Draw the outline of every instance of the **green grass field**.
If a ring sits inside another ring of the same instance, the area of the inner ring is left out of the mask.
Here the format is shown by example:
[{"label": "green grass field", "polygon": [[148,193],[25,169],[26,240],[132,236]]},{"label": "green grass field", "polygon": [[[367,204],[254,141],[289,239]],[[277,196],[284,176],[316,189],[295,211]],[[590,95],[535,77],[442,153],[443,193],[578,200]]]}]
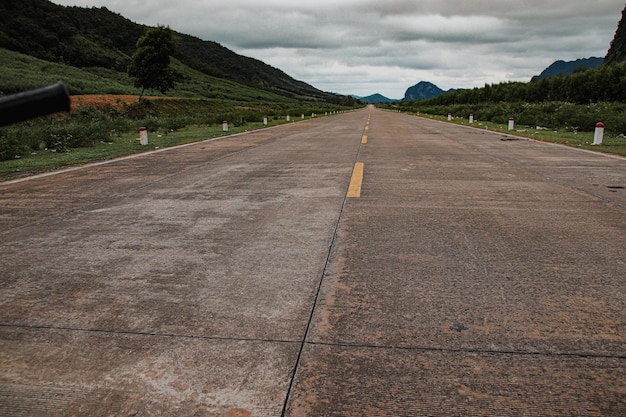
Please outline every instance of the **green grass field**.
[{"label": "green grass field", "polygon": [[[125,73],[103,68],[79,68],[46,61],[12,51],[0,48],[0,95],[12,94],[63,81],[72,94],[125,94],[138,95],[141,91],[133,86],[133,80]],[[278,103],[291,104],[299,100],[228,80],[212,77],[190,68],[172,58],[171,67],[177,75],[178,80],[175,87],[166,94],[171,97],[217,99],[241,104],[246,103]],[[150,95],[163,95],[151,91]]]},{"label": "green grass field", "polygon": [[[485,121],[476,120],[472,125],[467,118],[452,118],[452,123],[469,126],[504,133],[502,134],[517,136],[575,147],[594,151],[626,156],[626,137],[612,134],[606,132],[602,145],[593,145],[594,132],[584,131],[574,131],[571,129],[564,129],[550,130],[527,126],[515,126],[513,131],[508,131],[508,124],[501,124]],[[421,117],[427,117],[436,120],[448,122],[447,116],[422,114]]]}]

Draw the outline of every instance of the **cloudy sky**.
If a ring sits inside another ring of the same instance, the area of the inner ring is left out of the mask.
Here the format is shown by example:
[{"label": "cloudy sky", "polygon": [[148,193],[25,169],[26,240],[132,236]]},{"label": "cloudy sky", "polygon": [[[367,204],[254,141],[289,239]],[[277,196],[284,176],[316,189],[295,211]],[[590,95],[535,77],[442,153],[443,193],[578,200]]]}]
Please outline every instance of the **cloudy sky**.
[{"label": "cloudy sky", "polygon": [[624,0],[227,0],[52,0],[56,4],[105,7],[136,22],[152,26],[159,24],[169,25],[173,30],[217,42],[240,54],[259,59],[286,72],[291,76],[325,91],[364,96],[379,93],[391,98],[402,98],[406,89],[420,81],[430,81],[442,88],[467,88],[505,81],[527,81],[556,60],[572,60],[594,56],[605,57],[625,5]]}]

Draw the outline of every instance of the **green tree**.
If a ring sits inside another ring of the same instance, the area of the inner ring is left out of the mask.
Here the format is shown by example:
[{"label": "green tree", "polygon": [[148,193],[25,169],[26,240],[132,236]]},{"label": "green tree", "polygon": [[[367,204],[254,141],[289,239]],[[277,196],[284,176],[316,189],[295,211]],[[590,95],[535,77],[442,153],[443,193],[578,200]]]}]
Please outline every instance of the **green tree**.
[{"label": "green tree", "polygon": [[142,37],[137,41],[136,50],[132,57],[128,70],[128,74],[135,79],[134,84],[136,88],[141,88],[141,97],[145,90],[157,90],[164,94],[174,86],[174,74],[170,67],[170,55],[173,55],[174,51],[172,32],[169,27],[161,26],[148,29]]}]

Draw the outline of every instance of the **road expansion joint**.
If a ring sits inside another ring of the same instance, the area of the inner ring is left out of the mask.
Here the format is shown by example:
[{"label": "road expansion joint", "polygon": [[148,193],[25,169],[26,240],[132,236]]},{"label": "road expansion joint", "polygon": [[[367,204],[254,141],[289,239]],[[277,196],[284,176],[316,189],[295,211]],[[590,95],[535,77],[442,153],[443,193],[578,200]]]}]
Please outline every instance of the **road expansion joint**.
[{"label": "road expansion joint", "polygon": [[[304,349],[307,344],[307,340],[312,326],[313,319],[318,303],[323,282],[330,264],[331,256],[337,244],[337,238],[340,224],[344,214],[349,192],[350,182],[345,191],[339,214],[334,226],[332,236],[324,264],[318,280],[314,298],[305,330],[303,336],[300,341],[300,346],[292,372],[290,376],[289,384],[281,412],[281,417],[286,415],[288,404],[293,392],[296,375],[300,365]],[[362,144],[359,142],[356,154],[353,162],[353,166],[357,165]]]},{"label": "road expansion joint", "polygon": [[169,333],[149,332],[99,329],[94,329],[71,327],[57,326],[35,325],[28,325],[6,324],[0,323],[0,328],[10,329],[51,331],[66,332],[74,332],[79,333],[108,335],[131,336],[152,337],[178,339],[189,339],[194,340],[217,341],[248,342],[275,343],[291,343],[289,344],[301,343],[300,339],[282,339],[260,338],[217,336],[196,335]]},{"label": "road expansion joint", "polygon": [[304,344],[311,346],[320,346],[359,349],[384,350],[394,350],[403,351],[426,352],[461,353],[487,355],[524,356],[529,357],[578,358],[601,359],[613,359],[626,360],[626,355],[608,354],[601,354],[586,352],[575,353],[573,352],[548,352],[515,350],[505,350],[466,348],[425,347],[411,346],[377,345],[373,344],[343,343],[339,343],[312,341],[308,341]]}]

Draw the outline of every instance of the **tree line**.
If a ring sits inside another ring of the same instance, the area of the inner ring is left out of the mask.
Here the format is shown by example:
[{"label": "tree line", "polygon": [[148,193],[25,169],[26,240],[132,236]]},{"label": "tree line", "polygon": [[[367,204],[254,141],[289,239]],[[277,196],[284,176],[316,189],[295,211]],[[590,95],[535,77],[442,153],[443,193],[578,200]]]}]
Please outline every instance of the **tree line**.
[{"label": "tree line", "polygon": [[581,67],[572,74],[567,76],[560,75],[539,80],[535,79],[528,83],[520,82],[507,82],[496,84],[487,84],[483,87],[459,90],[430,99],[421,101],[419,105],[444,105],[490,103],[507,102],[521,102],[534,103],[556,101],[578,104],[586,104],[602,102],[626,102],[626,61],[610,65],[604,65],[596,69],[586,69]]}]

